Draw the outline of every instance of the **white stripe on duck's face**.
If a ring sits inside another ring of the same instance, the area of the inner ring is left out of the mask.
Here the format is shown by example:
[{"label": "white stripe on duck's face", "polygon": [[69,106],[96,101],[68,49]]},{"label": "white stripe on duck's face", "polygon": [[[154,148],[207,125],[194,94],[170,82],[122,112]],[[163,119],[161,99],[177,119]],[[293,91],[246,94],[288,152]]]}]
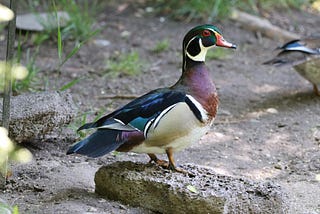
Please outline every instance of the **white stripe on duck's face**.
[{"label": "white stripe on duck's face", "polygon": [[207,52],[210,47],[214,47],[213,46],[207,47],[204,46],[202,42],[202,39],[200,38],[195,37],[191,40],[190,40],[186,47],[186,50],[188,50],[188,47],[191,42],[195,39],[198,39],[199,41],[200,52],[197,55],[193,56],[189,53],[187,52],[189,51],[186,51],[186,55],[191,59],[194,61],[198,61],[203,62],[205,61],[205,59]]},{"label": "white stripe on duck's face", "polygon": [[157,123],[154,122],[149,128],[147,135],[147,139],[143,143],[136,147],[132,149],[133,152],[142,153],[165,153],[166,148],[172,148],[174,152],[180,150],[186,147],[192,143],[198,142],[203,135],[208,131],[210,127],[208,123],[203,123],[198,120],[185,102],[179,102],[167,111],[162,116]]}]

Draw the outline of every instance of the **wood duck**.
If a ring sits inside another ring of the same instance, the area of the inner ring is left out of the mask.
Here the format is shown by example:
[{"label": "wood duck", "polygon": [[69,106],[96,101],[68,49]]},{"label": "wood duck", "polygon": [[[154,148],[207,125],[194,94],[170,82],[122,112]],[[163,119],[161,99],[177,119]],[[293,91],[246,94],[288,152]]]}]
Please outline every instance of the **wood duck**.
[{"label": "wood duck", "polygon": [[[212,124],[217,112],[218,104],[218,97],[216,88],[209,75],[209,70],[205,64],[205,59],[208,49],[217,46],[228,48],[236,48],[236,45],[226,41],[218,28],[212,25],[206,24],[191,29],[185,36],[183,40],[183,61],[182,74],[180,78],[173,86],[154,90],[130,102],[126,105],[92,123],[88,123],[80,127],[78,130],[89,129],[97,129],[93,134],[71,146],[66,154],[78,153],[91,157],[98,157],[106,154],[114,150],[121,152],[147,153],[151,160],[149,161],[172,170],[183,171],[175,165],[173,153],[182,149],[193,143],[197,142],[209,129]],[[163,154],[167,154],[169,162],[158,159],[155,154]]]},{"label": "wood duck", "polygon": [[270,64],[278,66],[288,65],[293,66],[298,73],[313,84],[313,88],[315,93],[320,97],[320,92],[318,86],[320,83],[320,37],[313,37],[315,38],[310,38],[302,40],[294,40],[287,43],[277,49],[281,50],[275,58],[264,63],[265,64]]}]

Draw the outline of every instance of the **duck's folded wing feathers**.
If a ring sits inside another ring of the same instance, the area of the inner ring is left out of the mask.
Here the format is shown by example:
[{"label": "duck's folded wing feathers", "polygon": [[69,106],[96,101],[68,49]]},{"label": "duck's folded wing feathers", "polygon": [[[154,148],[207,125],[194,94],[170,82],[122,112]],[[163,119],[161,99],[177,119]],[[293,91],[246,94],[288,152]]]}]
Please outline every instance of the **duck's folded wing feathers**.
[{"label": "duck's folded wing feathers", "polygon": [[168,107],[173,105],[179,102],[185,101],[186,95],[185,93],[179,91],[175,91],[168,89],[159,89],[150,92],[132,101],[126,105],[119,109],[101,118],[93,123],[88,123],[80,127],[77,131],[92,128],[105,129],[130,130],[138,130],[143,131],[145,126],[148,121],[154,118],[159,115],[162,111]]}]

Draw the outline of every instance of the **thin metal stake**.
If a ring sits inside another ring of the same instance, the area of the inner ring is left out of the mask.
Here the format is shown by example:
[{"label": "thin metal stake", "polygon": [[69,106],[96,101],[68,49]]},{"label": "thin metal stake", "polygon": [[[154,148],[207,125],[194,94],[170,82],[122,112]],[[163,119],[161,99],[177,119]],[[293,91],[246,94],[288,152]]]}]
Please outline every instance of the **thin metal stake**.
[{"label": "thin metal stake", "polygon": [[[14,14],[14,18],[10,21],[8,26],[7,41],[6,62],[5,76],[4,91],[3,103],[2,116],[2,126],[8,130],[9,130],[10,116],[10,99],[12,91],[12,78],[11,69],[12,61],[14,54],[15,31],[16,27],[16,7],[15,0],[10,0],[10,8],[13,12]],[[7,161],[4,166],[4,172],[2,175],[0,172],[0,188],[4,188],[6,183],[7,167]]]}]

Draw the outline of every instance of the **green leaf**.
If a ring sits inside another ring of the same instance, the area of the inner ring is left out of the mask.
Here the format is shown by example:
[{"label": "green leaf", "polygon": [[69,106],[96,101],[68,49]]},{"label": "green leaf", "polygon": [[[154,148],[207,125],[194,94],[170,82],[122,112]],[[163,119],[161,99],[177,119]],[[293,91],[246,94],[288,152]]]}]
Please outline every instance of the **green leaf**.
[{"label": "green leaf", "polygon": [[62,86],[59,90],[60,91],[64,91],[70,88],[74,85],[80,81],[80,78],[76,78],[78,79],[75,79]]},{"label": "green leaf", "polygon": [[197,189],[193,186],[192,185],[188,185],[187,188],[189,191],[197,194],[199,193]]},{"label": "green leaf", "polygon": [[18,206],[15,206],[14,205],[13,210],[12,214],[19,214],[19,211]]},{"label": "green leaf", "polygon": [[57,36],[58,42],[57,40],[58,46],[58,54],[59,60],[61,63],[62,57],[62,40],[60,26],[60,19],[58,15],[57,10],[55,3],[55,2],[56,1],[52,0],[53,10],[54,8],[54,13],[57,23]]}]

